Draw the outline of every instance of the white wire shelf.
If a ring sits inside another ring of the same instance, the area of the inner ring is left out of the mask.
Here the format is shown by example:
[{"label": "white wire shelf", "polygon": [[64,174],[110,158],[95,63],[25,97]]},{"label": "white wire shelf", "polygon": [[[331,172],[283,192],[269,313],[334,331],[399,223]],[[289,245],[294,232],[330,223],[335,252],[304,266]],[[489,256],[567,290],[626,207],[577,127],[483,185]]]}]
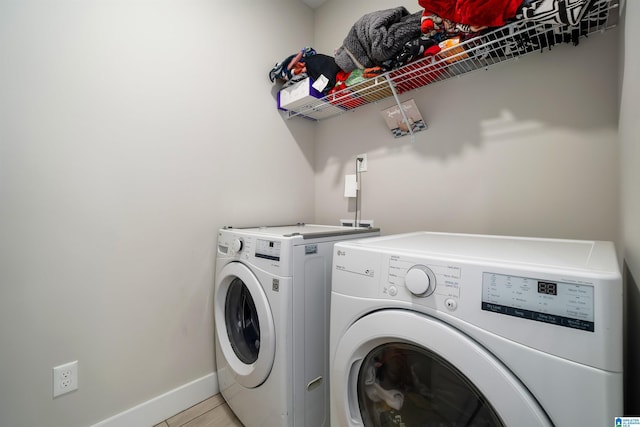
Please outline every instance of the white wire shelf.
[{"label": "white wire shelf", "polygon": [[617,25],[617,0],[596,0],[590,12],[584,16],[581,22],[577,26],[553,25],[528,21],[516,21],[465,41],[455,46],[440,51],[437,55],[421,59],[321,98],[316,99],[286,111],[287,118],[301,117],[318,121],[339,115],[358,108],[394,96],[398,102],[398,95],[438,82],[462,75],[472,71],[487,69],[494,65],[526,55],[533,52],[540,52],[562,43],[576,43],[589,35],[604,31]]}]

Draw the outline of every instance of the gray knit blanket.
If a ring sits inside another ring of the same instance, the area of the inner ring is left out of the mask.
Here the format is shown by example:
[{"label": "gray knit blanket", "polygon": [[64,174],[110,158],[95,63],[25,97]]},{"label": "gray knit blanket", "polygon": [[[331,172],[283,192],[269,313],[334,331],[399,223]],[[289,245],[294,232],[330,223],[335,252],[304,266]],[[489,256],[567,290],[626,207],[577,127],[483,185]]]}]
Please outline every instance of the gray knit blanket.
[{"label": "gray knit blanket", "polygon": [[336,51],[335,61],[345,72],[377,66],[394,57],[403,49],[405,43],[418,38],[421,34],[420,24],[422,11],[410,14],[405,7],[398,7],[370,13],[363,16],[355,23],[344,40],[342,46]]}]

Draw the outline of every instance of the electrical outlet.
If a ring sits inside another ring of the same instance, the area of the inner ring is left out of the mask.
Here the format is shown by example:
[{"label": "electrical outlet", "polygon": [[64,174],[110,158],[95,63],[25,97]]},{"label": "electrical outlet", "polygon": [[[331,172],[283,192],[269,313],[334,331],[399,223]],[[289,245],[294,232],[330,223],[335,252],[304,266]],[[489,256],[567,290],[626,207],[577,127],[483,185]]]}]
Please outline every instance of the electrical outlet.
[{"label": "electrical outlet", "polygon": [[368,164],[367,163],[367,155],[365,154],[360,154],[355,157],[357,158],[361,158],[362,160],[357,162],[357,172],[363,172],[367,171]]},{"label": "electrical outlet", "polygon": [[[372,220],[360,220],[358,221],[359,227],[372,228],[374,225],[374,221]],[[354,219],[352,218],[350,219],[340,219],[340,225],[343,226],[353,227],[354,225]]]},{"label": "electrical outlet", "polygon": [[73,361],[53,368],[53,397],[55,397],[68,393],[77,389],[78,387],[78,361]]}]

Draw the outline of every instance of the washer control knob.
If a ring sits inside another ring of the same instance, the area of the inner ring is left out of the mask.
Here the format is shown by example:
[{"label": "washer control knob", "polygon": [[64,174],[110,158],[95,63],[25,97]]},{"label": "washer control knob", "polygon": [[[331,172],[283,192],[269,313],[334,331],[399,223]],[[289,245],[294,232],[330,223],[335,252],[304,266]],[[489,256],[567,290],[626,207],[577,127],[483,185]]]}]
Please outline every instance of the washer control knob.
[{"label": "washer control knob", "polygon": [[416,296],[421,297],[428,296],[435,291],[436,282],[434,273],[427,267],[423,265],[415,265],[409,269],[405,277],[405,285],[410,292]]},{"label": "washer control knob", "polygon": [[239,238],[235,238],[231,243],[231,248],[234,253],[240,252],[243,248],[243,240]]}]

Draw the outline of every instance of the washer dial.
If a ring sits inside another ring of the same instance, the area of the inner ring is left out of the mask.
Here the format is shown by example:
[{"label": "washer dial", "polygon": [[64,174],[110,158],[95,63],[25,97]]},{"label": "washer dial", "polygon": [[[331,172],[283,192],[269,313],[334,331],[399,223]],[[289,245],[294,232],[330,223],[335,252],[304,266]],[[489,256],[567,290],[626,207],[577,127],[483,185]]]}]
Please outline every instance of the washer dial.
[{"label": "washer dial", "polygon": [[422,265],[415,265],[409,269],[405,277],[405,285],[410,292],[416,296],[420,297],[424,297],[428,296],[434,292],[436,285],[436,280],[433,271],[426,266]]},{"label": "washer dial", "polygon": [[243,240],[239,238],[235,238],[231,243],[231,248],[234,253],[240,252],[243,248]]}]

